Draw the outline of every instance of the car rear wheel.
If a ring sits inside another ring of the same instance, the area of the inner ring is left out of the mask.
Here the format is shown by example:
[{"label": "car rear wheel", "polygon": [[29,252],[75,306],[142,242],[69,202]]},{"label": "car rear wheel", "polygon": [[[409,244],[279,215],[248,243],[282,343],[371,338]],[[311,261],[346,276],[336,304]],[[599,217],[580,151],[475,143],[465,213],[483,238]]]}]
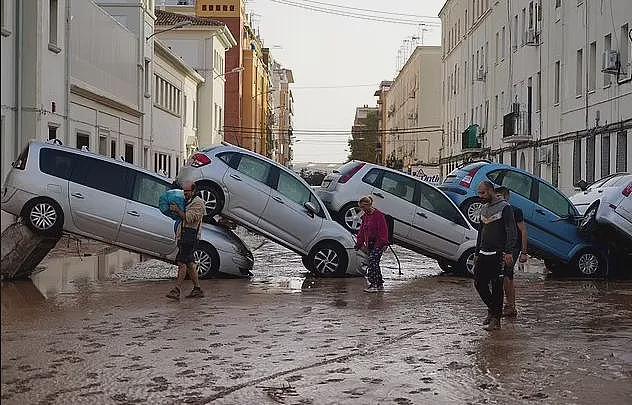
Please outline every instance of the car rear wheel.
[{"label": "car rear wheel", "polygon": [[215,277],[218,275],[220,264],[219,255],[213,246],[204,242],[200,242],[193,252],[194,260],[197,266],[198,276],[201,278],[210,278]]},{"label": "car rear wheel", "polygon": [[340,211],[339,218],[339,222],[349,231],[353,233],[357,233],[359,231],[362,221],[363,212],[359,207],[357,202],[353,202],[345,205]]},{"label": "car rear wheel", "polygon": [[605,272],[605,262],[600,254],[592,249],[588,249],[579,253],[575,258],[572,264],[572,268],[577,275],[584,277],[599,277]]},{"label": "car rear wheel", "polygon": [[22,216],[27,226],[36,233],[42,235],[57,235],[61,233],[63,225],[63,213],[58,204],[51,200],[47,199],[40,199],[29,202],[24,208],[23,214]]},{"label": "car rear wheel", "polygon": [[461,210],[465,215],[468,220],[477,230],[480,225],[480,211],[483,205],[483,203],[480,199],[476,198],[471,199],[467,200],[460,206]]},{"label": "car rear wheel", "polygon": [[346,273],[348,264],[348,259],[346,251],[341,245],[333,242],[326,242],[320,244],[313,248],[307,258],[308,269],[317,275],[323,277],[338,277],[342,276]]},{"label": "car rear wheel", "polygon": [[217,185],[205,183],[202,183],[197,186],[201,197],[204,201],[207,215],[205,218],[206,222],[212,217],[218,214],[222,211],[224,204],[224,196],[222,191]]},{"label": "car rear wheel", "polygon": [[586,212],[579,225],[579,231],[585,234],[590,233],[595,228],[596,222],[596,216],[599,205],[599,202],[596,202],[588,208]]}]

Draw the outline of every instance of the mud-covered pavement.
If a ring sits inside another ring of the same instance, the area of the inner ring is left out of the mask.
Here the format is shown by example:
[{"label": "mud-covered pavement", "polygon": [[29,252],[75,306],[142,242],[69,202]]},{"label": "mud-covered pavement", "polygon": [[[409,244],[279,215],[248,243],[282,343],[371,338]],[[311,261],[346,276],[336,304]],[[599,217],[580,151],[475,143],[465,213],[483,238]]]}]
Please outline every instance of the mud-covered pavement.
[{"label": "mud-covered pavement", "polygon": [[2,283],[2,402],[9,404],[125,403],[328,404],[352,403],[365,404],[474,403],[621,404],[632,403],[632,283],[546,279],[537,265],[518,276],[518,319],[504,323],[501,331],[490,334],[479,326],[485,311],[468,279],[441,275],[434,262],[398,249],[404,274],[399,276],[390,252],[385,258],[386,290],[385,294],[364,294],[365,280],[358,278],[326,280],[306,279],[298,257],[270,243],[257,250],[255,276],[252,280],[211,280],[202,282],[207,298],[170,303],[164,296],[173,282],[143,275],[143,267],[135,266],[132,277],[121,275],[82,276],[74,261],[72,273],[62,262],[51,262],[49,269],[33,277],[36,282]]}]

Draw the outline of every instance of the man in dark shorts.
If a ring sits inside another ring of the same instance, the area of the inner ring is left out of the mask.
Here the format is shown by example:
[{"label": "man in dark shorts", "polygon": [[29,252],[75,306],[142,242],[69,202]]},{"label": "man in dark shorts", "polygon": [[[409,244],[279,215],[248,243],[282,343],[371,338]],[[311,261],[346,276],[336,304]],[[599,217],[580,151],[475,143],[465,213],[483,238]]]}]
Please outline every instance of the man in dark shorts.
[{"label": "man in dark shorts", "polygon": [[488,331],[500,329],[500,320],[502,315],[503,297],[503,267],[513,265],[512,253],[515,247],[516,239],[516,226],[513,212],[511,206],[501,198],[497,194],[492,183],[488,181],[482,181],[478,188],[478,196],[485,205],[480,209],[480,228],[477,239],[474,271],[475,287],[488,309],[488,316],[483,323]]},{"label": "man in dark shorts", "polygon": [[[512,253],[513,257],[513,266],[505,266],[504,271],[504,282],[505,304],[503,312],[503,317],[516,317],[517,313],[515,305],[515,295],[514,272],[515,267],[518,262],[524,263],[528,260],[527,251],[528,236],[523,213],[521,209],[512,205],[512,207],[517,228],[517,236],[516,245]],[[496,191],[508,204],[510,200],[510,192],[508,188],[502,186],[495,189]]]},{"label": "man in dark shorts", "polygon": [[203,218],[206,214],[204,201],[198,196],[195,184],[191,182],[187,182],[182,185],[186,203],[184,212],[177,205],[172,204],[170,208],[175,213],[182,219],[176,237],[178,241],[178,252],[176,258],[176,262],[178,266],[178,275],[176,285],[167,295],[169,299],[180,300],[180,292],[187,273],[192,281],[194,286],[187,298],[199,298],[205,296],[199,285],[197,268],[194,257],[194,251],[198,242],[200,229]]}]

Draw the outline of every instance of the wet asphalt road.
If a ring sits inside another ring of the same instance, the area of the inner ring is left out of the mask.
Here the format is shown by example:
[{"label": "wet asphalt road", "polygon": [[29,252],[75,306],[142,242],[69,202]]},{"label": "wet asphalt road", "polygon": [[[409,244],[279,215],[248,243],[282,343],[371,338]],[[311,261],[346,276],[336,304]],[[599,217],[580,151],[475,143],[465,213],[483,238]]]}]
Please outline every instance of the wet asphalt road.
[{"label": "wet asphalt road", "polygon": [[[51,261],[47,270],[34,277],[35,282],[2,283],[2,402],[9,404],[129,403],[316,404],[531,403],[554,404],[632,404],[632,282],[548,280],[537,265],[518,275],[518,319],[503,324],[503,330],[490,334],[479,327],[485,311],[469,279],[441,275],[434,261],[398,249],[404,274],[400,276],[390,252],[384,259],[387,291],[383,294],[363,294],[363,278],[325,280],[306,278],[299,257],[269,242],[256,252],[255,277],[251,280],[211,280],[202,282],[207,298],[170,303],[164,296],[173,282],[159,279],[161,268],[143,278],[143,264],[122,275],[83,276],[75,267],[72,272],[64,269],[65,258]],[[161,266],[167,276],[173,273],[169,266]]]}]

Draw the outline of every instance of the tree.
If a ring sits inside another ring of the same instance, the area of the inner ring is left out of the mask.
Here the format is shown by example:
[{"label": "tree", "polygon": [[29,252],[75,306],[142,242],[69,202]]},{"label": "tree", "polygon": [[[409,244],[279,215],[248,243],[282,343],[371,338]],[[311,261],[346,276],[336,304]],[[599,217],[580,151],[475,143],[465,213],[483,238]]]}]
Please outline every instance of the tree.
[{"label": "tree", "polygon": [[376,111],[369,111],[363,125],[361,126],[355,126],[352,130],[352,139],[348,141],[350,153],[348,156],[348,160],[360,160],[372,163],[377,163],[377,144],[379,140],[378,129],[378,117]]}]

